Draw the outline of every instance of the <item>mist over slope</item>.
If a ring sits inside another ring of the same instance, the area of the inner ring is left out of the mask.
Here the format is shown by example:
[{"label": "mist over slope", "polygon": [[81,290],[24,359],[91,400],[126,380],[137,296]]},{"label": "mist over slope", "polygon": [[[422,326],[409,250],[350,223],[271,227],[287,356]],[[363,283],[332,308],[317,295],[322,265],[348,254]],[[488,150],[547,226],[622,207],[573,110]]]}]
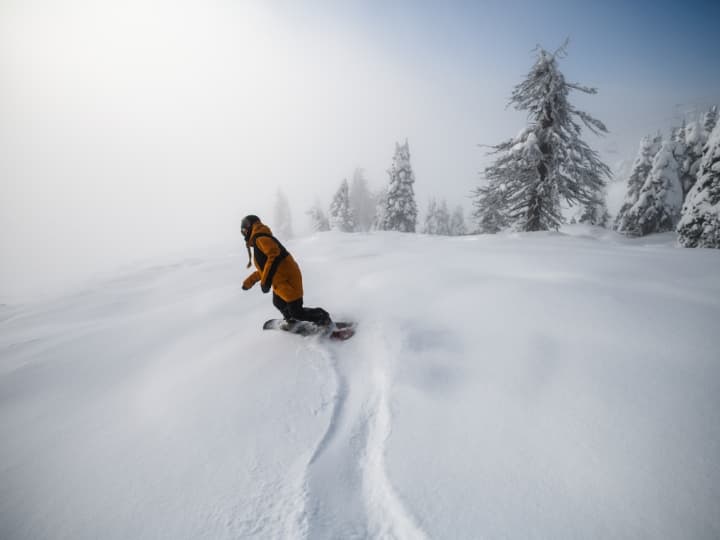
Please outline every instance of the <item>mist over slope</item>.
[{"label": "mist over slope", "polygon": [[268,538],[673,537],[712,538],[720,535],[720,468],[718,464],[720,392],[720,252],[676,249],[672,233],[632,241],[603,230],[574,226],[560,232],[447,238],[387,233],[359,234],[326,233],[286,242],[303,269],[307,306],[323,305],[335,318],[358,320],[358,334],[348,342],[336,343],[260,330],[263,320],[276,316],[269,294],[239,289],[245,274],[245,252],[223,253],[127,272],[49,302],[3,307],[0,322],[0,538]]}]

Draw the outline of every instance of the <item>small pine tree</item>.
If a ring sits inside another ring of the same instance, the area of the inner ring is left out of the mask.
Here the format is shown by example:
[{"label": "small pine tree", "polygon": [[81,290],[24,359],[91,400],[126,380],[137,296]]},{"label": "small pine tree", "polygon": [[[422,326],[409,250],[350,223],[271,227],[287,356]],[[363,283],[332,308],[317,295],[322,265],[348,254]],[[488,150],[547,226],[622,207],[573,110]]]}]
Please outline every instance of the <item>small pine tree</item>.
[{"label": "small pine tree", "polygon": [[322,232],[330,230],[329,220],[322,209],[320,204],[317,202],[305,213],[310,216],[312,230],[315,232]]},{"label": "small pine tree", "polygon": [[642,236],[647,234],[674,230],[679,220],[682,203],[682,190],[678,173],[679,167],[674,154],[675,141],[670,140],[665,142],[653,160],[653,166],[639,193],[638,200],[626,214],[623,232],[633,236]]},{"label": "small pine tree", "polygon": [[473,202],[474,210],[472,216],[477,225],[477,232],[483,234],[494,234],[499,232],[509,226],[509,220],[506,214],[508,203],[506,195],[507,191],[504,184],[498,178],[494,178],[488,186],[479,187],[475,189]]},{"label": "small pine tree", "polygon": [[605,189],[597,194],[598,198],[597,202],[591,203],[585,205],[582,213],[578,219],[579,223],[602,227],[607,227],[610,222],[610,215],[607,206]]},{"label": "small pine tree", "polygon": [[678,225],[678,242],[685,247],[695,247],[720,248],[720,125],[716,124],[705,145],[700,166],[698,179],[688,195],[682,209],[682,216]]},{"label": "small pine tree", "polygon": [[499,217],[503,217],[519,230],[528,231],[555,229],[564,221],[560,207],[561,198],[571,205],[598,204],[598,194],[610,176],[610,169],[580,137],[582,124],[595,134],[607,133],[607,129],[602,122],[569,104],[568,96],[571,89],[594,95],[597,90],[566,82],[556,63],[566,52],[567,42],[555,54],[538,47],[537,60],[524,81],[515,87],[510,101],[516,109],[528,111],[530,125],[514,138],[494,146],[494,153],[500,157],[483,172],[489,185],[476,191],[476,207],[480,220],[491,221],[487,226],[491,228],[496,220],[485,217],[490,208]]},{"label": "small pine tree", "polygon": [[432,198],[429,203],[424,225],[423,230],[424,233],[434,235],[450,235],[450,217],[447,206],[447,202],[443,200],[438,204],[435,198]]},{"label": "small pine tree", "polygon": [[450,235],[450,216],[446,200],[443,199],[440,203],[438,207],[437,214],[437,234],[448,236]]},{"label": "small pine tree", "polygon": [[435,198],[431,198],[429,202],[424,224],[422,231],[424,233],[433,235],[437,234],[437,202]]},{"label": "small pine tree", "polygon": [[381,188],[375,195],[376,204],[375,207],[375,215],[372,228],[376,230],[383,230],[381,226],[385,223],[386,217],[385,217],[387,202],[387,188]]},{"label": "small pine tree", "polygon": [[641,141],[638,153],[633,163],[632,170],[627,182],[627,190],[624,201],[615,219],[615,230],[622,233],[627,232],[630,224],[627,217],[629,210],[636,204],[641,190],[652,168],[653,159],[660,149],[662,144],[662,137],[659,133],[654,136],[645,136]]},{"label": "small pine tree", "polygon": [[333,199],[330,206],[329,217],[330,227],[335,230],[339,230],[343,232],[351,232],[355,230],[355,224],[353,214],[350,207],[349,192],[349,187],[347,179],[343,179],[340,186]]},{"label": "small pine tree", "polygon": [[350,205],[355,221],[357,231],[368,231],[372,227],[375,214],[376,201],[368,187],[367,181],[364,176],[364,170],[359,168],[354,171],[349,193]]},{"label": "small pine tree", "polygon": [[276,195],[275,211],[274,214],[273,232],[282,238],[292,238],[293,236],[292,220],[290,207],[287,198],[280,188]]},{"label": "small pine tree", "polygon": [[462,236],[467,234],[464,213],[462,206],[458,205],[455,209],[451,216],[450,221],[450,230],[449,234],[452,236]]},{"label": "small pine tree", "polygon": [[390,180],[386,196],[384,200],[384,206],[381,219],[378,223],[378,228],[382,230],[391,230],[403,232],[415,232],[417,217],[417,207],[414,196],[414,190],[413,186],[415,179],[410,163],[410,157],[409,146],[407,140],[403,146],[397,143],[392,165],[388,172]]}]

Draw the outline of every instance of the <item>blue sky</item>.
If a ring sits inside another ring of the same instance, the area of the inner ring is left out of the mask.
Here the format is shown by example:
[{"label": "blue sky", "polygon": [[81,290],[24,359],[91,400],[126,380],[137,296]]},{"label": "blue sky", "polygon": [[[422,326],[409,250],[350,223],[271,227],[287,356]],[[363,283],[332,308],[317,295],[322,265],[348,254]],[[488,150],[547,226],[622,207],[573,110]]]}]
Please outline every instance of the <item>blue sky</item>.
[{"label": "blue sky", "polygon": [[327,2],[323,1],[269,3],[298,25],[321,26],[332,24],[346,25],[368,41],[400,60],[412,61],[419,52],[439,62],[448,62],[469,70],[484,56],[493,56],[501,71],[524,72],[531,61],[530,51],[538,43],[551,50],[560,45],[566,36],[571,39],[570,54],[564,63],[568,69],[608,83],[658,82],[678,84],[697,89],[697,97],[706,97],[720,91],[720,61],[717,38],[720,15],[720,2],[621,1],[617,0],[586,2],[563,1],[525,2],[495,0],[491,1],[416,1]]},{"label": "blue sky", "polygon": [[462,74],[469,88],[483,85],[504,87],[503,93],[485,93],[477,98],[501,99],[492,106],[503,107],[512,90],[532,65],[534,47],[539,44],[553,51],[568,37],[570,41],[567,57],[562,60],[561,67],[569,80],[599,88],[598,96],[576,98],[579,104],[595,111],[611,129],[610,145],[620,147],[625,158],[636,150],[633,142],[645,132],[667,129],[672,122],[682,122],[682,117],[720,101],[720,58],[717,37],[720,14],[720,2],[625,2],[616,0],[591,2],[554,1],[536,2],[402,0],[398,1],[340,2],[319,1],[297,2],[279,0],[270,3],[278,16],[309,32],[319,32],[330,27],[341,28],[366,47],[404,69],[430,73],[435,80],[449,73]]}]

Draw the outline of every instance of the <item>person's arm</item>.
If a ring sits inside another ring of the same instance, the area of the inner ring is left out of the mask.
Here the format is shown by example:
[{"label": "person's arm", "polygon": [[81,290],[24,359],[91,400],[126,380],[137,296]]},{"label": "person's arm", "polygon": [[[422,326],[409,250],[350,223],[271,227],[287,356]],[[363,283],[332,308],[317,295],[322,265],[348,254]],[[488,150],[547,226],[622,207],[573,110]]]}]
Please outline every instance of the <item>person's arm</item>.
[{"label": "person's arm", "polygon": [[254,286],[260,279],[260,273],[257,271],[255,271],[245,279],[242,286],[242,290],[247,290]]}]

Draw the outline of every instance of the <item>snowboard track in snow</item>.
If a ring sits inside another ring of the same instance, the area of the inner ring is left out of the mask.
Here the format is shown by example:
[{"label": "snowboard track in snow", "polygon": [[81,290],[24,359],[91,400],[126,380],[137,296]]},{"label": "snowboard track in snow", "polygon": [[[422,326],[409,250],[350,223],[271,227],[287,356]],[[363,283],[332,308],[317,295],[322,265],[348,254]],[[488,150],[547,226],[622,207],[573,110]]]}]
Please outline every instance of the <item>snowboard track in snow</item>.
[{"label": "snowboard track in snow", "polygon": [[326,366],[325,372],[334,380],[333,408],[325,431],[308,461],[305,473],[305,488],[302,530],[307,538],[382,538],[417,539],[426,537],[402,502],[388,476],[385,464],[386,446],[392,431],[392,415],[390,407],[390,367],[393,361],[392,351],[383,335],[378,332],[373,332],[355,343],[364,362],[342,363],[342,345],[315,344],[314,349]]},{"label": "snowboard track in snow", "polygon": [[323,436],[316,447],[309,461],[308,466],[312,465],[324,451],[328,446],[331,440],[335,437],[337,428],[342,421],[341,416],[344,411],[346,401],[348,394],[348,386],[347,381],[339,372],[336,361],[330,352],[326,350],[319,349],[320,354],[330,367],[334,377],[336,390],[333,399],[333,408],[327,428]]}]

